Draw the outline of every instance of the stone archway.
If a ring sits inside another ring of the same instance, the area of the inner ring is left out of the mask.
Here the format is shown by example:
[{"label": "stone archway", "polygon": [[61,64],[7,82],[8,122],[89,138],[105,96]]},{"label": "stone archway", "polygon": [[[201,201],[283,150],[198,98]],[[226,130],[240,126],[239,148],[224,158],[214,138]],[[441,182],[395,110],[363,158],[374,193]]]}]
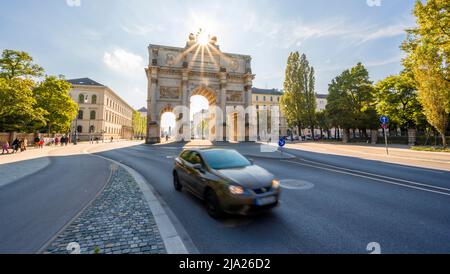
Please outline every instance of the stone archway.
[{"label": "stone archway", "polygon": [[[190,140],[190,98],[195,95],[202,95],[209,101],[209,139],[216,141],[227,141],[227,122],[226,109],[231,106],[246,109],[251,105],[251,89],[254,76],[251,71],[251,57],[247,55],[232,54],[221,52],[218,45],[216,45],[217,39],[213,39],[206,45],[199,45],[194,35],[190,35],[185,48],[154,45],[149,46],[150,63],[146,70],[148,81],[148,126],[147,143],[160,143],[160,121],[161,111],[170,106],[171,111],[175,113],[177,126],[175,132],[179,134],[177,140]],[[249,122],[245,117],[245,140],[249,140],[248,135]]]},{"label": "stone archway", "polygon": [[[202,117],[202,120],[207,121],[208,127],[208,140],[213,141],[217,140],[220,136],[216,136],[217,132],[217,115],[215,112],[217,104],[217,92],[211,88],[207,86],[199,86],[192,91],[189,96],[189,103],[188,107],[193,96],[203,96],[208,102],[209,107],[205,117]],[[195,115],[194,117],[194,126],[195,124]]]}]

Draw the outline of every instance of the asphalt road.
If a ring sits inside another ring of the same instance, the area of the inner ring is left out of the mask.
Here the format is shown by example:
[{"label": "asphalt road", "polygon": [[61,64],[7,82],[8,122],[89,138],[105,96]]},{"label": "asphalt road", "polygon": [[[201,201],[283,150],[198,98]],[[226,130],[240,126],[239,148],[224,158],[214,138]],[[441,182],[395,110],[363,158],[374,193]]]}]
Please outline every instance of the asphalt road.
[{"label": "asphalt road", "polygon": [[192,252],[209,253],[368,253],[367,248],[369,243],[376,242],[380,244],[382,253],[450,253],[450,172],[439,171],[391,164],[355,158],[292,150],[287,152],[297,155],[297,160],[273,160],[253,158],[255,163],[265,168],[282,180],[283,189],[280,206],[267,214],[253,217],[232,217],[218,221],[210,218],[201,202],[185,191],[178,193],[173,189],[171,174],[173,159],[181,149],[178,145],[154,146],[139,145],[131,147],[103,152],[98,154],[119,161],[137,170],[152,184],[173,214],[175,223],[180,223],[179,229],[184,231],[185,240],[191,243],[188,247]]},{"label": "asphalt road", "polygon": [[[96,196],[106,183],[110,174],[110,163],[102,159],[88,155],[71,155],[73,156],[50,157],[50,165],[38,172],[6,185],[0,188],[0,253],[35,253],[75,216]],[[8,168],[13,169],[16,163],[11,163]]]}]

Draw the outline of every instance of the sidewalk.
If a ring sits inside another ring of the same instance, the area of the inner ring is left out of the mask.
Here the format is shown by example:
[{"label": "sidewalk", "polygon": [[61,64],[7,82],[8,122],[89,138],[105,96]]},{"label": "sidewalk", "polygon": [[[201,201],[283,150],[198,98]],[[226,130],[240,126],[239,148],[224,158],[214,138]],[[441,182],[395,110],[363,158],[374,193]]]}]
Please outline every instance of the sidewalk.
[{"label": "sidewalk", "polygon": [[391,163],[401,164],[406,165],[425,168],[431,168],[450,171],[450,153],[442,152],[436,152],[418,151],[410,150],[408,146],[404,146],[398,145],[394,147],[389,146],[389,155],[387,155],[385,146],[379,145],[372,145],[331,143],[309,142],[302,142],[304,143],[287,144],[286,148],[291,149],[302,150],[311,152],[354,157]]},{"label": "sidewalk", "polygon": [[148,204],[145,200],[143,194],[133,177],[123,168],[115,165],[112,176],[105,188],[94,201],[59,234],[45,249],[42,253],[51,254],[67,254],[72,252],[67,245],[79,246],[79,252],[82,254],[93,254],[97,253],[106,254],[162,254],[167,253],[153,214]]},{"label": "sidewalk", "polygon": [[[100,151],[110,149],[111,145],[117,148],[128,146],[131,141],[116,141],[112,143],[108,142],[91,144],[88,142],[81,142],[77,145],[69,144],[66,146],[46,146],[42,149],[31,147],[29,147],[26,151],[14,154],[8,154],[0,155],[0,173],[3,177],[0,177],[0,187],[4,186],[15,181],[40,171],[50,165],[51,161],[51,157],[60,156],[65,156],[78,154],[82,154],[85,149],[90,148],[94,148]],[[136,142],[138,145],[140,142]]]}]

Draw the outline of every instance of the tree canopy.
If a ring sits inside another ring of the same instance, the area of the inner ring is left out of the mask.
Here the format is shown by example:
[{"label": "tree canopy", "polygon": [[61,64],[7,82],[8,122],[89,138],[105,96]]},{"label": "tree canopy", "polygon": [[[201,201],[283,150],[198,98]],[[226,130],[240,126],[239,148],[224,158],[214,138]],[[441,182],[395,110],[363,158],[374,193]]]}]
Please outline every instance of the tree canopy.
[{"label": "tree canopy", "polygon": [[424,5],[421,1],[417,1],[414,10],[414,14],[416,18],[417,27],[407,31],[408,36],[402,47],[408,55],[404,62],[406,69],[412,72],[418,88],[418,97],[423,107],[423,110],[428,122],[441,134],[444,147],[447,145],[445,137],[450,111],[450,78],[448,65],[450,56],[450,5],[448,0],[428,0]]},{"label": "tree canopy", "polygon": [[294,52],[289,55],[285,72],[284,93],[280,100],[281,104],[281,109],[285,116],[289,125],[298,127],[300,133],[302,127],[309,127],[312,131],[314,130],[316,106],[314,68],[309,63],[304,53],[300,56],[298,52]]},{"label": "tree canopy", "polygon": [[14,131],[27,132],[39,131],[54,132],[65,132],[69,131],[71,122],[75,118],[77,110],[77,104],[70,98],[69,93],[71,85],[62,78],[58,78],[53,76],[48,76],[39,82],[37,78],[43,76],[44,71],[42,67],[33,63],[33,58],[26,52],[10,50],[3,50],[0,60],[0,131],[5,131],[10,132]]}]

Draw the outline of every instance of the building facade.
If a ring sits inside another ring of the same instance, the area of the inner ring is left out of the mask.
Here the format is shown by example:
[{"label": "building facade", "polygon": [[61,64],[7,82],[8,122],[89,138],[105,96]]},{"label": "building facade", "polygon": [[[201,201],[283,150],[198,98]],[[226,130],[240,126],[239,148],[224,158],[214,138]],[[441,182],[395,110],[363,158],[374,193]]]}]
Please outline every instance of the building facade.
[{"label": "building facade", "polygon": [[79,106],[77,118],[72,122],[71,129],[72,135],[77,134],[78,140],[83,141],[95,140],[126,139],[131,139],[133,134],[132,125],[132,120],[133,108],[129,105],[112,90],[106,86],[88,78],[74,79],[67,81],[73,85],[69,95]]},{"label": "building facade", "polygon": [[[257,116],[257,132],[260,133],[260,121],[259,117],[264,113],[264,111],[269,109],[272,107],[278,107],[279,111],[279,136],[288,136],[287,128],[287,124],[286,119],[281,111],[280,104],[281,97],[283,94],[282,92],[276,89],[266,89],[252,88],[252,104],[256,107],[258,115]],[[266,115],[268,115],[268,121],[270,118],[270,112]],[[270,124],[270,121],[267,122]]]}]

